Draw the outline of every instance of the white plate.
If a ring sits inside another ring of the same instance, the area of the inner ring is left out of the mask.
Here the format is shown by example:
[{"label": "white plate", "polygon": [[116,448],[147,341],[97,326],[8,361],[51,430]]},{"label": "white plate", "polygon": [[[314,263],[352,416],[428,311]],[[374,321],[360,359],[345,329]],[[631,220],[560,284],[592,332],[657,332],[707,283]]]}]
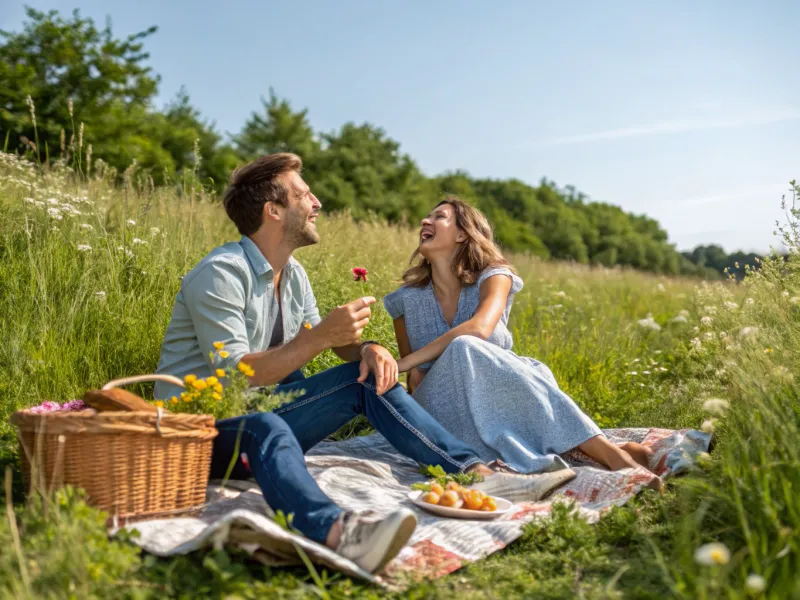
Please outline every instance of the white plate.
[{"label": "white plate", "polygon": [[474,510],[441,506],[428,503],[421,500],[421,496],[425,493],[420,490],[416,490],[409,493],[408,497],[413,504],[431,513],[446,517],[474,520],[490,520],[499,517],[508,512],[513,505],[510,501],[498,497],[494,497],[497,504],[497,511],[486,511]]}]

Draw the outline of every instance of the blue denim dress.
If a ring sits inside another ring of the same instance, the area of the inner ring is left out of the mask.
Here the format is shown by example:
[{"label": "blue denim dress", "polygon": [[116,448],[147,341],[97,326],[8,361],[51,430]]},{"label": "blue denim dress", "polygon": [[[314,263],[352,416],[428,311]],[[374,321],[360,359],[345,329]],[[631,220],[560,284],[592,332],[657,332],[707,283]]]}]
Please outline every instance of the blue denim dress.
[{"label": "blue denim dress", "polygon": [[[520,473],[532,473],[567,468],[559,455],[602,433],[598,427],[558,385],[550,369],[539,361],[517,355],[511,351],[513,340],[507,325],[514,295],[523,288],[521,279],[505,267],[491,267],[482,272],[474,285],[463,286],[452,328],[471,319],[478,307],[480,285],[491,276],[509,276],[513,281],[504,312],[492,335],[486,341],[470,336],[462,336],[453,341],[438,359],[421,367],[430,370],[412,396],[452,434],[466,443],[486,462],[499,460]],[[432,288],[432,284],[422,287],[402,287],[383,298],[384,304],[392,318],[403,316],[412,351],[416,351],[450,330]]]}]

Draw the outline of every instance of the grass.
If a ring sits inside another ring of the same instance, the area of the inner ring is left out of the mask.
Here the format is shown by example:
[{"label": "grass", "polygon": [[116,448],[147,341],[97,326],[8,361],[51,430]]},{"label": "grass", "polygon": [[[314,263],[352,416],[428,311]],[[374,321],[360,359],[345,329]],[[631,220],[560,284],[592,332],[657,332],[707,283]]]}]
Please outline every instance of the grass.
[{"label": "grass", "polygon": [[[695,472],[671,483],[663,496],[648,493],[590,527],[563,506],[548,521],[530,524],[520,540],[503,551],[440,580],[416,583],[397,596],[408,598],[604,598],[745,598],[748,574],[764,576],[767,598],[799,597],[800,537],[800,388],[794,378],[800,356],[800,256],[791,226],[785,235],[792,251],[786,260],[771,260],[742,284],[673,279],[624,270],[542,262],[526,255],[510,257],[526,283],[511,312],[516,351],[548,363],[562,386],[602,426],[698,427],[709,417],[702,403],[711,396],[726,399],[731,407],[717,418],[714,451]],[[138,186],[133,172],[118,189],[99,179],[80,180],[64,169],[38,170],[5,154],[0,157],[0,462],[9,466],[15,490],[6,500],[11,517],[0,520],[0,591],[7,597],[143,598],[178,597],[380,597],[381,591],[333,573],[321,572],[323,586],[314,583],[305,569],[267,569],[238,554],[211,550],[168,560],[143,555],[124,538],[108,540],[100,513],[86,506],[77,492],[64,491],[49,499],[22,500],[15,433],[7,419],[16,410],[49,399],[65,401],[118,376],[153,372],[180,278],[212,247],[238,237],[218,204],[170,189]],[[310,275],[322,313],[365,292],[348,273],[353,265],[369,268],[368,292],[379,298],[396,287],[415,240],[410,230],[377,222],[353,223],[347,216],[332,216],[319,223],[323,243],[297,253]],[[709,568],[694,561],[694,549],[710,540],[724,542],[733,553],[729,564]],[[394,346],[390,318],[379,308],[364,336]],[[308,374],[333,366],[339,359],[327,352],[307,365]],[[341,438],[364,430],[363,422],[338,432]]]}]

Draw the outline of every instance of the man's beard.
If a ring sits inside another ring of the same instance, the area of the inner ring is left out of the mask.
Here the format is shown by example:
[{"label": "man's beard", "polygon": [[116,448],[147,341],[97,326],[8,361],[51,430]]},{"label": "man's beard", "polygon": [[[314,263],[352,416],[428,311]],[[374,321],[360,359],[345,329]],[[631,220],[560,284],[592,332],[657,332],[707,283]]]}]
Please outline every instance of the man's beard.
[{"label": "man's beard", "polygon": [[309,214],[305,216],[290,211],[287,216],[285,231],[285,236],[286,240],[292,248],[298,248],[315,244],[320,241],[320,237],[313,224],[308,219]]}]

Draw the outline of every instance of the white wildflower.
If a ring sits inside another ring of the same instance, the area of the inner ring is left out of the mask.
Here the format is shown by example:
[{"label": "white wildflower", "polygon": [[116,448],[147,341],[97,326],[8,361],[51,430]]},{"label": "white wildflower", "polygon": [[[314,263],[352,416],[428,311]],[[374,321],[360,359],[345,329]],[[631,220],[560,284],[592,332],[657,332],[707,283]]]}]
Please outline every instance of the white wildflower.
[{"label": "white wildflower", "polygon": [[156,227],[151,227],[150,230],[151,235],[153,235],[154,236],[159,234],[160,233],[160,229]]},{"label": "white wildflower", "polygon": [[633,360],[632,363],[638,363],[640,362],[640,358],[637,358]]},{"label": "white wildflower", "polygon": [[146,245],[147,243],[147,241],[138,238],[134,238],[132,241],[132,244],[135,245]]},{"label": "white wildflower", "polygon": [[48,198],[45,202],[53,206],[59,206],[60,204],[59,200],[55,198]]},{"label": "white wildflower", "polygon": [[712,340],[716,337],[715,336],[714,332],[705,332],[703,335],[703,339],[704,339],[708,341]]},{"label": "white wildflower", "polygon": [[23,199],[24,202],[30,204],[37,204],[37,201],[33,198],[27,197]]},{"label": "white wildflower", "polygon": [[672,324],[673,323],[687,323],[687,318],[682,315],[678,315],[671,319]]},{"label": "white wildflower", "polygon": [[663,292],[665,291],[665,287],[662,282],[657,285],[657,290],[661,292]]},{"label": "white wildflower", "polygon": [[794,377],[790,370],[784,366],[780,365],[773,370],[774,375],[779,379],[787,383],[791,383],[793,381]]},{"label": "white wildflower", "polygon": [[135,226],[136,224],[135,220],[129,219],[126,222],[127,224],[131,226]]},{"label": "white wildflower", "polygon": [[716,306],[710,305],[702,307],[702,311],[706,314],[710,314],[711,315],[716,314],[717,310]]},{"label": "white wildflower", "polygon": [[784,290],[781,295],[784,297],[789,297],[790,295],[790,293],[788,291]]},{"label": "white wildflower", "polygon": [[707,566],[725,565],[729,562],[731,555],[729,549],[724,544],[717,542],[713,542],[700,546],[695,552],[694,557],[696,562],[702,565]]},{"label": "white wildflower", "polygon": [[717,420],[713,418],[704,420],[700,427],[701,431],[707,433],[712,434],[715,430],[716,422]]},{"label": "white wildflower", "polygon": [[800,302],[800,296],[793,296],[795,297],[791,297],[789,301],[792,304],[799,304]]},{"label": "white wildflower", "polygon": [[80,229],[82,230],[89,231],[93,231],[94,229],[92,225],[88,223],[83,223],[80,225]]},{"label": "white wildflower", "polygon": [[703,316],[700,321],[703,326],[710,327],[713,323],[713,318],[709,316]]},{"label": "white wildflower", "polygon": [[730,407],[730,403],[723,399],[715,398],[711,398],[706,400],[703,404],[703,410],[711,414],[720,416],[726,412]]},{"label": "white wildflower", "polygon": [[52,218],[58,220],[62,220],[63,218],[59,209],[57,208],[52,207],[47,209],[47,214]]},{"label": "white wildflower", "polygon": [[744,304],[749,306],[754,304],[754,299],[750,297],[748,297],[744,302]]},{"label": "white wildflower", "polygon": [[684,317],[684,318],[688,318],[690,316],[690,312],[688,310],[684,309],[681,309],[683,310],[679,311],[678,315]]},{"label": "white wildflower", "polygon": [[695,349],[699,349],[702,347],[702,343],[700,339],[698,338],[693,338],[690,342],[693,348]]},{"label": "white wildflower", "polygon": [[78,244],[76,249],[80,252],[90,252],[92,251],[92,247],[90,245],[86,244]]},{"label": "white wildflower", "polygon": [[745,338],[754,337],[759,331],[758,327],[752,326],[746,326],[741,329],[739,333],[740,337]]},{"label": "white wildflower", "polygon": [[724,303],[724,307],[729,310],[734,311],[732,310],[737,310],[739,307],[737,303],[731,301],[727,301]]},{"label": "white wildflower", "polygon": [[118,246],[117,249],[121,252],[125,252],[126,256],[130,258],[134,256],[133,252],[129,249],[126,248],[122,246]]},{"label": "white wildflower", "polygon": [[104,291],[98,291],[93,295],[100,301],[104,301],[106,298],[106,292]]},{"label": "white wildflower", "polygon": [[668,372],[668,369],[664,367],[659,367],[656,369],[660,372]]},{"label": "white wildflower", "polygon": [[562,291],[559,291],[553,294],[557,297],[563,298],[567,296],[566,292]]},{"label": "white wildflower", "polygon": [[652,373],[648,370],[643,370],[642,373],[644,375],[649,375]]},{"label": "white wildflower", "polygon": [[746,578],[745,585],[745,589],[749,592],[755,594],[759,594],[765,591],[766,587],[766,583],[765,579],[761,576],[756,574],[751,574]]},{"label": "white wildflower", "polygon": [[637,371],[629,371],[631,372],[626,373],[631,376],[634,376],[638,375]]},{"label": "white wildflower", "polygon": [[662,328],[653,318],[650,314],[647,318],[638,320],[638,325],[643,328],[658,331]]}]

